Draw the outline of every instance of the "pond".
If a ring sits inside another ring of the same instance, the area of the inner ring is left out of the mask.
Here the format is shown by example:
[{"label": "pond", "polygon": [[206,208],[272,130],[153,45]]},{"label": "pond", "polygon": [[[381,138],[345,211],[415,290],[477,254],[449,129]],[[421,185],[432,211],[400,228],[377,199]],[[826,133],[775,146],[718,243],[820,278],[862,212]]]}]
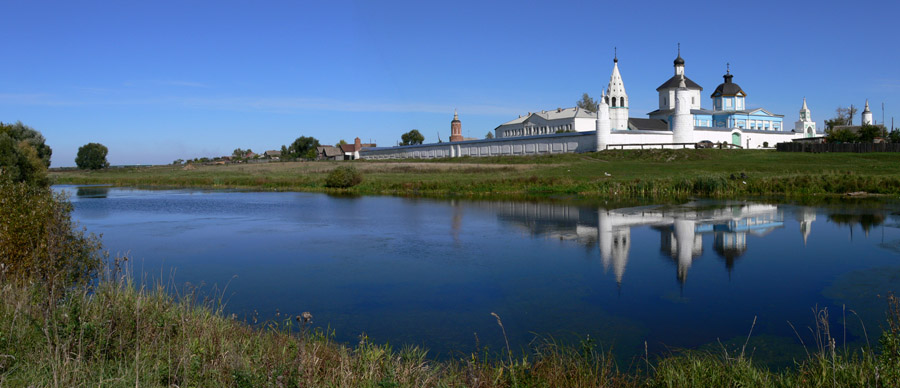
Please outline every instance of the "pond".
[{"label": "pond", "polygon": [[589,339],[601,349],[612,351],[625,367],[646,354],[666,353],[687,347],[718,351],[746,346],[756,360],[775,366],[790,365],[792,357],[804,355],[803,344],[815,344],[807,327],[814,324],[814,309],[828,309],[837,345],[859,346],[878,333],[883,323],[886,293],[900,288],[900,207],[890,203],[840,203],[817,207],[742,201],[697,200],[682,204],[617,208],[549,203],[414,199],[391,197],[335,197],[322,194],[179,190],[147,190],[101,187],[55,186],[56,190],[68,193],[74,205],[74,218],[91,232],[101,235],[110,254],[127,255],[139,276],[149,282],[202,285],[201,289],[228,302],[225,311],[248,321],[279,319],[311,311],[316,326],[332,330],[338,342],[356,343],[364,333],[372,342],[426,346],[432,357],[457,357],[480,349],[505,350],[503,334],[492,312],[500,316],[513,351],[525,350],[535,338],[578,344]]}]

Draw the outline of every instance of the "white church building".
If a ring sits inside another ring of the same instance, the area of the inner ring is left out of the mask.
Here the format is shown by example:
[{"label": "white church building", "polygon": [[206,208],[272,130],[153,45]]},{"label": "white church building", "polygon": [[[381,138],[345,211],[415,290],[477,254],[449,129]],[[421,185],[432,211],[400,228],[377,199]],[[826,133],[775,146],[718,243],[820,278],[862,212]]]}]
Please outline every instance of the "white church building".
[{"label": "white church building", "polygon": [[685,61],[679,54],[674,63],[674,75],[657,88],[660,106],[645,118],[629,118],[629,100],[616,55],[609,82],[599,100],[599,108],[594,112],[576,107],[531,112],[495,127],[494,139],[472,140],[410,146],[371,148],[362,150],[360,157],[370,159],[420,158],[473,156],[522,155],[549,153],[593,152],[611,149],[647,148],[693,148],[697,142],[717,143],[746,149],[771,148],[777,144],[799,138],[816,136],[816,128],[804,98],[799,120],[791,130],[783,127],[783,115],[774,114],[762,108],[747,109],[747,93],[735,83],[729,67],[723,81],[710,96],[712,106],[710,110],[702,107],[702,87],[685,75]]}]

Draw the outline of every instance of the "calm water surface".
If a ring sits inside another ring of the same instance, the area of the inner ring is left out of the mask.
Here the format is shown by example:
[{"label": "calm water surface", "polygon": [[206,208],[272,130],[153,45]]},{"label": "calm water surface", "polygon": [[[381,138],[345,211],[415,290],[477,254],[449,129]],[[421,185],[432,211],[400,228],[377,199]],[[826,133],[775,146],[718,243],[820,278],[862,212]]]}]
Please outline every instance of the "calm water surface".
[{"label": "calm water surface", "polygon": [[501,315],[513,350],[526,348],[537,334],[575,343],[589,335],[602,349],[611,349],[623,361],[644,353],[645,341],[652,354],[673,349],[743,345],[755,319],[750,347],[758,359],[781,366],[804,351],[788,321],[805,337],[813,320],[812,307],[829,308],[839,345],[846,322],[846,342],[852,345],[865,342],[860,319],[870,333],[880,331],[885,303],[876,296],[900,288],[900,235],[898,206],[847,204],[813,207],[745,202],[698,201],[680,205],[616,209],[516,202],[485,202],[374,197],[342,198],[306,193],[267,193],[177,190],[154,191],[98,187],[56,186],[70,195],[75,207],[74,217],[91,232],[102,234],[105,247],[113,254],[127,254],[139,272],[152,279],[160,276],[210,289],[226,285],[227,312],[248,319],[256,314],[262,319],[311,311],[316,325],[333,329],[338,340],[355,343],[363,332],[377,343],[424,345],[435,357],[470,353],[478,347],[504,348],[502,334],[491,312]]}]

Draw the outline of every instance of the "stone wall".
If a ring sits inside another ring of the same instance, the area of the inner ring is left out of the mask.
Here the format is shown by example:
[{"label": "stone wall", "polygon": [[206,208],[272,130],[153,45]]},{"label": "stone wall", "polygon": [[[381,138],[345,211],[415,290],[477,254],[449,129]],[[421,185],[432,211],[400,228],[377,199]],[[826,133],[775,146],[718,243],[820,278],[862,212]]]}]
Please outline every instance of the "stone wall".
[{"label": "stone wall", "polygon": [[[567,133],[497,139],[488,139],[408,146],[365,148],[359,152],[359,158],[376,160],[381,159],[437,158],[469,156],[474,157],[594,152],[596,145],[596,131]],[[803,134],[790,132],[758,131],[731,129],[702,129],[698,128],[693,131],[693,142],[708,140],[715,143],[722,142],[731,144],[737,132],[742,147],[747,147],[747,139],[750,139],[750,149],[761,148],[766,142],[769,148],[774,148],[777,143],[788,142],[795,138],[802,138]],[[611,131],[609,142],[609,149],[664,148],[682,148],[685,146],[660,146],[659,143],[673,143],[672,131],[662,131],[626,130],[628,131]],[[623,147],[619,144],[646,144],[645,148],[637,145]]]},{"label": "stone wall", "polygon": [[408,146],[368,148],[362,150],[359,155],[363,159],[433,158],[470,156],[475,157],[517,155],[532,155],[558,153],[579,153],[595,151],[595,131],[586,132],[564,133],[503,139],[490,139]]}]

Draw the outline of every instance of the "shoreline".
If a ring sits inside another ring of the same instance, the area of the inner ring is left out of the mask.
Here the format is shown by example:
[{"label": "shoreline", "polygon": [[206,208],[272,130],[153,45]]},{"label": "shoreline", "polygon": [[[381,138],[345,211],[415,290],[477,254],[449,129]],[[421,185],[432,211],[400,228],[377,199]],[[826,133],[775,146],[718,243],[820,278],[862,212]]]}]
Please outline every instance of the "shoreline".
[{"label": "shoreline", "polygon": [[[884,153],[860,154],[809,154],[766,151],[678,150],[627,150],[598,153],[549,155],[533,157],[462,158],[429,160],[274,162],[270,163],[193,166],[189,169],[179,166],[159,166],[100,170],[96,171],[56,170],[49,172],[53,184],[107,184],[119,187],[159,188],[230,189],[258,191],[288,191],[356,195],[380,195],[480,199],[537,199],[561,196],[592,200],[652,200],[695,197],[715,198],[782,197],[790,199],[814,197],[874,197],[900,195],[900,156]],[[326,188],[324,182],[329,171],[343,165],[352,165],[363,174],[363,182],[357,186],[345,189]]]}]

